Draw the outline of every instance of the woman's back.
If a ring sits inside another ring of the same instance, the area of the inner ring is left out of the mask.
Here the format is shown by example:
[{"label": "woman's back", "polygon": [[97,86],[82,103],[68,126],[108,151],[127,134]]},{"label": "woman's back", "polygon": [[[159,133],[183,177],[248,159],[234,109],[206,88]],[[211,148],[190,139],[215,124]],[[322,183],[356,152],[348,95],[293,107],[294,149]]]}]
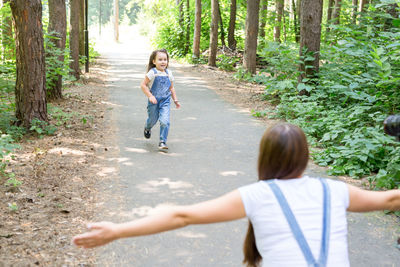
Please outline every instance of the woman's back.
[{"label": "woman's back", "polygon": [[[295,239],[279,204],[266,181],[260,181],[260,182],[245,186],[239,189],[246,212],[248,217],[252,223],[255,235],[257,247],[263,259],[263,266],[307,266],[305,259]],[[307,177],[283,180],[274,180],[282,191],[290,206],[315,258],[318,259],[320,251],[322,231],[322,222],[323,192],[321,184],[317,179]],[[328,261],[328,266],[349,266],[347,246],[347,229],[346,212],[349,202],[349,194],[346,184],[338,181],[328,180],[329,187],[331,192],[331,222]]]}]

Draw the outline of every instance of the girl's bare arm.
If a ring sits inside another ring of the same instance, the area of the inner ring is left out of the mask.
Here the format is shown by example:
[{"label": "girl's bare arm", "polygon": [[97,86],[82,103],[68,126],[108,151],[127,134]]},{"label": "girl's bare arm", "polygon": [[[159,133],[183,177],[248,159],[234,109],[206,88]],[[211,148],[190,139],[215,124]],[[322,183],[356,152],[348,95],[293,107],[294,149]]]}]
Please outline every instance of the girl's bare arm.
[{"label": "girl's bare arm", "polygon": [[142,82],[140,87],[143,92],[148,98],[151,103],[156,104],[157,102],[156,98],[151,94],[150,89],[148,86],[148,85],[150,81],[148,77],[146,75],[144,79]]},{"label": "girl's bare arm", "polygon": [[180,108],[180,103],[177,98],[176,93],[175,91],[173,82],[171,80],[171,84],[170,89],[172,98],[177,108]]},{"label": "girl's bare arm", "polygon": [[400,210],[400,190],[376,191],[370,191],[361,189],[357,187],[351,185],[347,185],[349,190],[350,202],[348,209],[348,211],[357,212],[364,212],[380,210]]},{"label": "girl's bare arm", "polygon": [[244,206],[239,191],[235,190],[221,197],[208,201],[188,206],[183,206],[171,207],[161,213],[125,223],[117,224],[107,222],[93,223],[88,227],[91,231],[74,237],[73,241],[75,245],[86,248],[90,248],[103,245],[120,238],[148,235],[179,228],[192,224],[203,224],[221,222],[234,220],[242,218],[246,216]]}]

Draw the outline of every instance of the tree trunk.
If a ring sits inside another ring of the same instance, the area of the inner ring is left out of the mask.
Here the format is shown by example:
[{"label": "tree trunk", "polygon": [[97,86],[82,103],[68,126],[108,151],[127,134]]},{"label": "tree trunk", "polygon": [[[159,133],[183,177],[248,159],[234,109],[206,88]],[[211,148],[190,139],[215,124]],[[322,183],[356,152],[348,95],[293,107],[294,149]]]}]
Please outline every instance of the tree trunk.
[{"label": "tree trunk", "polygon": [[361,1],[360,4],[360,12],[364,12],[366,7],[369,3],[369,1],[367,0],[359,0]]},{"label": "tree trunk", "polygon": [[114,0],[114,34],[115,42],[119,42],[119,0]]},{"label": "tree trunk", "polygon": [[78,81],[80,77],[79,51],[79,18],[80,6],[79,1],[81,0],[70,0],[70,45],[69,43],[70,52],[71,64],[70,62],[71,73]]},{"label": "tree trunk", "polygon": [[[59,39],[51,39],[55,46],[62,51],[66,50],[65,49],[66,39],[66,9],[65,0],[48,0],[49,12],[49,22],[48,31],[57,37]],[[51,99],[57,99],[62,98],[62,75],[58,75],[52,79],[49,83],[49,88],[47,88],[47,96]],[[63,68],[64,58],[63,54],[58,57],[60,64],[58,67]]]},{"label": "tree trunk", "polygon": [[236,48],[235,32],[236,18],[236,13],[237,9],[236,0],[231,0],[230,11],[230,17],[228,31],[228,45],[231,50],[235,50]]},{"label": "tree trunk", "polygon": [[44,47],[42,23],[42,5],[40,0],[12,0],[10,4],[15,24],[16,40],[16,64],[17,72],[15,92],[15,101],[16,107],[15,114],[20,123],[25,127],[29,128],[33,119],[38,119],[42,121],[47,121],[46,83]]},{"label": "tree trunk", "polygon": [[[3,60],[6,60],[11,59],[15,57],[14,43],[13,32],[12,28],[13,30],[12,16],[8,14],[1,18],[1,25],[2,23],[1,32],[1,39],[3,50]],[[3,6],[10,1],[9,0],[3,0],[2,2]]]},{"label": "tree trunk", "polygon": [[211,0],[211,8],[212,18],[210,30],[210,45],[209,52],[208,65],[211,66],[216,66],[216,58],[218,43],[218,22],[219,18],[218,13],[218,0]]},{"label": "tree trunk", "polygon": [[187,0],[186,3],[186,19],[187,17],[186,24],[186,38],[184,54],[188,54],[189,50],[190,42],[190,0]]},{"label": "tree trunk", "polygon": [[284,5],[284,1],[282,0],[276,0],[276,17],[274,31],[274,41],[279,43],[282,41],[280,40],[281,32],[282,18]]},{"label": "tree trunk", "polygon": [[334,6],[335,0],[329,0],[327,10],[327,16],[326,25],[327,23],[326,31],[326,35],[328,35],[330,31],[331,27],[329,25],[331,24],[332,16],[332,12],[334,8]]},{"label": "tree trunk", "polygon": [[194,29],[193,48],[193,57],[198,59],[200,56],[200,47],[201,27],[201,0],[196,0],[195,5],[195,24]]},{"label": "tree trunk", "polygon": [[85,31],[84,33],[85,27],[85,0],[80,0],[80,4],[79,23],[79,55],[81,56],[85,56]]},{"label": "tree trunk", "polygon": [[294,23],[295,39],[296,43],[299,43],[300,39],[299,23],[298,12],[299,6],[297,5],[295,0],[292,0],[292,4],[293,10],[292,9],[293,15],[293,21],[294,19],[293,25]]},{"label": "tree trunk", "polygon": [[267,17],[268,11],[268,0],[262,0],[261,4],[260,17],[260,22],[259,35],[260,39],[265,39],[265,29]]},{"label": "tree trunk", "polygon": [[[323,0],[302,0],[301,10],[300,39],[300,52],[299,50],[300,57],[304,62],[300,63],[299,68],[301,73],[298,79],[299,84],[305,78],[312,78],[319,69],[319,53],[320,49],[321,27]],[[305,55],[304,52],[305,48],[307,50],[306,54],[314,57],[314,60],[310,60],[306,61],[304,59]],[[304,94],[308,94],[304,90],[299,93]]]},{"label": "tree trunk", "polygon": [[256,62],[257,42],[259,23],[259,8],[260,0],[248,0],[247,3],[246,27],[245,49],[244,53],[244,57],[243,61],[244,67],[247,71],[253,74],[256,72]]},{"label": "tree trunk", "polygon": [[352,20],[354,24],[356,23],[357,19],[357,14],[358,0],[352,0]]},{"label": "tree trunk", "polygon": [[220,28],[220,34],[221,42],[221,46],[224,47],[226,46],[225,41],[225,35],[224,31],[223,22],[220,6],[218,3],[218,12]]},{"label": "tree trunk", "polygon": [[340,19],[341,7],[342,3],[341,5],[342,0],[335,0],[335,6],[333,10],[332,16],[333,24],[338,25],[340,24]]}]

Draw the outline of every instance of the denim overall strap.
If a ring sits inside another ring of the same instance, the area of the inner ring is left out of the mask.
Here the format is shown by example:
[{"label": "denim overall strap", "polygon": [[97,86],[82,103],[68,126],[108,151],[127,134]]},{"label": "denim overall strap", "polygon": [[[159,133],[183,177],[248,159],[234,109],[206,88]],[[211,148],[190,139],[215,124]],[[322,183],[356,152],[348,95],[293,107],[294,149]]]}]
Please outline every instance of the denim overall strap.
[{"label": "denim overall strap", "polygon": [[167,76],[161,75],[157,72],[155,68],[152,68],[153,72],[155,73],[155,77],[152,85],[150,89],[150,92],[156,97],[157,101],[168,98],[171,94],[170,90],[171,82],[168,75],[167,71]]},{"label": "denim overall strap", "polygon": [[312,254],[311,250],[303,234],[291,209],[290,208],[286,199],[279,187],[272,181],[267,182],[274,194],[279,203],[294,236],[307,262],[308,266],[326,266],[328,253],[329,243],[330,221],[330,193],[329,188],[325,180],[319,179],[321,181],[323,188],[323,224],[321,245],[320,256],[318,262],[317,262]]}]

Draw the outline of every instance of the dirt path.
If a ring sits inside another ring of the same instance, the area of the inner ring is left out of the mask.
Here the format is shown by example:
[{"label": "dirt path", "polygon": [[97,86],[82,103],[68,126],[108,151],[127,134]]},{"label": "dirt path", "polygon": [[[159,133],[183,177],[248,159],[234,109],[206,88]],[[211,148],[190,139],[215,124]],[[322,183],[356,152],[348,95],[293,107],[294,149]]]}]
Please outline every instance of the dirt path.
[{"label": "dirt path", "polygon": [[[52,122],[59,124],[59,131],[53,136],[45,136],[41,139],[27,138],[8,167],[23,184],[16,189],[0,185],[0,266],[161,266],[240,266],[241,250],[245,221],[241,221],[225,226],[191,228],[169,234],[134,240],[125,240],[101,249],[85,251],[74,247],[70,244],[70,238],[76,233],[84,231],[84,222],[101,219],[126,220],[148,214],[157,204],[188,203],[213,197],[255,179],[254,163],[259,135],[269,120],[251,118],[250,110],[262,110],[269,105],[261,100],[262,87],[234,81],[227,73],[205,67],[190,66],[173,63],[171,69],[176,73],[178,94],[187,113],[173,111],[173,123],[170,140],[171,153],[164,155],[156,152],[156,138],[146,143],[141,134],[141,126],[133,126],[143,124],[145,100],[132,82],[142,78],[147,54],[130,58],[115,59],[102,57],[84,79],[84,83],[68,88],[65,92],[65,100],[51,104],[63,110],[58,119],[53,117]],[[349,215],[349,247],[352,266],[400,266],[400,253],[394,246],[399,231],[397,219],[380,213],[372,213],[364,215]],[[166,173],[154,171],[149,175],[149,167],[140,161],[151,161],[156,158],[164,160],[166,169],[180,161],[186,166]],[[238,130],[246,136],[235,142],[216,126],[222,121],[226,123],[220,126],[236,125]],[[325,177],[325,169],[311,164],[307,172]],[[225,153],[232,150],[232,143],[241,154],[239,158]],[[108,51],[117,51],[122,47],[108,46]],[[17,210],[10,210],[9,203],[18,206]],[[213,242],[208,238],[218,236]],[[203,97],[205,102],[198,106]]]}]

